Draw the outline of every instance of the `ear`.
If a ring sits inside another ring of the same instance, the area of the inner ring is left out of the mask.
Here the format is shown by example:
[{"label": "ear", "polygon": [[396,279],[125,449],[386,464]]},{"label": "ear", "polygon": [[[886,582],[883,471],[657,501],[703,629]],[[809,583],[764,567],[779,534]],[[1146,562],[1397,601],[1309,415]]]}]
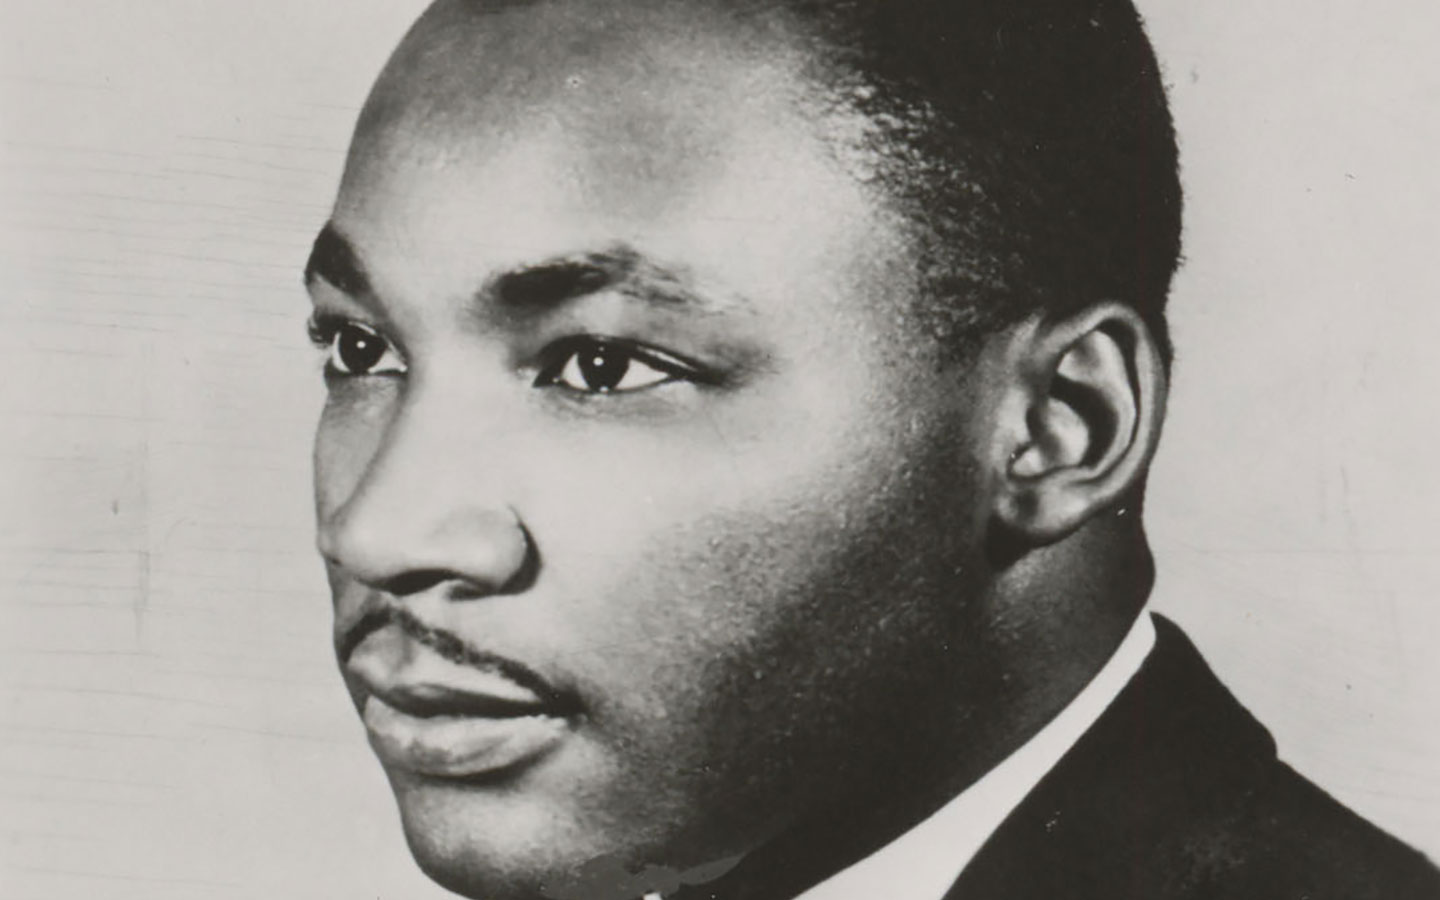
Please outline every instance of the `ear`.
[{"label": "ear", "polygon": [[1005,392],[1000,405],[992,467],[999,477],[993,513],[1010,538],[1032,547],[1060,540],[1141,484],[1159,439],[1167,390],[1166,368],[1155,338],[1134,309],[1116,302],[1092,306],[1059,320],[1033,320],[1015,331],[1006,353]]}]

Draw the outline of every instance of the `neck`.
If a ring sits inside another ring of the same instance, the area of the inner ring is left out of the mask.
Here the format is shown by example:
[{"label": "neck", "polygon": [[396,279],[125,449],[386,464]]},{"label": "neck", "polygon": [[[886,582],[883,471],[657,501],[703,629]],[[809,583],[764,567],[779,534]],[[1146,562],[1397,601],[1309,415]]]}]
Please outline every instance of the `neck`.
[{"label": "neck", "polygon": [[906,757],[858,780],[854,789],[751,854],[723,878],[676,895],[684,900],[786,900],[871,854],[930,815],[1011,754],[1070,703],[1113,654],[1143,606],[1153,582],[1153,561],[1137,522],[1102,522],[1057,544],[1022,555],[996,576],[975,606],[986,611],[980,626],[988,636],[982,647],[969,640],[956,643],[971,648],[956,673],[967,685],[967,703],[931,741],[904,740]]},{"label": "neck", "polygon": [[1110,513],[1058,543],[1031,551],[995,576],[989,598],[997,654],[1014,687],[1005,719],[1011,743],[1018,745],[1062,709],[1104,665],[1127,634],[1148,598],[1154,583],[1154,562],[1138,516]]}]

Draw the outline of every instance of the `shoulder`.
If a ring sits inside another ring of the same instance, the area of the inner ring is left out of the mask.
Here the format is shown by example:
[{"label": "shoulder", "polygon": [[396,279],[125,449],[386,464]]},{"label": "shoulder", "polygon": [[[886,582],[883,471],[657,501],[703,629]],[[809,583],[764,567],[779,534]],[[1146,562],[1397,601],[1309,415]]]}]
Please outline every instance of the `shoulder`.
[{"label": "shoulder", "polygon": [[1401,900],[1440,900],[1440,872],[1423,856],[1349,810],[1285,764],[1276,762],[1252,781],[1195,808],[1187,819],[1158,834],[1154,859],[1162,865],[1145,865],[1158,897],[1195,898],[1293,898],[1297,900]]},{"label": "shoulder", "polygon": [[1157,616],[1157,643],[1145,665],[1102,717],[995,834],[963,874],[952,898],[1105,898],[1109,900],[1381,900],[1440,900],[1440,872],[1423,856],[1353,813],[1278,759],[1271,737],[1219,682],[1178,627]]}]

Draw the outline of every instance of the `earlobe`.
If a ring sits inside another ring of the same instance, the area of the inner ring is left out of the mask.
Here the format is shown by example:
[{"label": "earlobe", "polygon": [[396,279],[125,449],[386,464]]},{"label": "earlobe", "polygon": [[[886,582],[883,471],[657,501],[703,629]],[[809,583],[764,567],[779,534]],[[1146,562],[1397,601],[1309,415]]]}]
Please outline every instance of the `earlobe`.
[{"label": "earlobe", "polygon": [[999,433],[1017,436],[998,460],[1001,470],[994,514],[1011,539],[1035,546],[1058,541],[1141,484],[1160,433],[1167,379],[1159,348],[1148,327],[1133,309],[1117,303],[1095,305],[1060,321],[1043,323],[1019,332],[1021,344],[1012,355],[1014,401],[1005,405],[1006,414],[1020,419],[1003,425]]}]

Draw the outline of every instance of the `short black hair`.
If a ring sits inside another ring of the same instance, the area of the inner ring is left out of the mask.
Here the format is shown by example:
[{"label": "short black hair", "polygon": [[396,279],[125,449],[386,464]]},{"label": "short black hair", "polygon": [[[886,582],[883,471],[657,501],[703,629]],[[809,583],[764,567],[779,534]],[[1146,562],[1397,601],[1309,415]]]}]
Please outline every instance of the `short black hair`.
[{"label": "short black hair", "polygon": [[1171,355],[1164,309],[1181,250],[1181,189],[1176,138],[1157,59],[1132,0],[787,0],[782,5],[813,30],[839,75],[838,95],[868,121],[866,153],[877,161],[873,174],[916,228],[924,326],[948,345],[959,348],[1038,311],[1064,312],[1106,299],[1136,308],[1156,337],[1167,365]]}]

